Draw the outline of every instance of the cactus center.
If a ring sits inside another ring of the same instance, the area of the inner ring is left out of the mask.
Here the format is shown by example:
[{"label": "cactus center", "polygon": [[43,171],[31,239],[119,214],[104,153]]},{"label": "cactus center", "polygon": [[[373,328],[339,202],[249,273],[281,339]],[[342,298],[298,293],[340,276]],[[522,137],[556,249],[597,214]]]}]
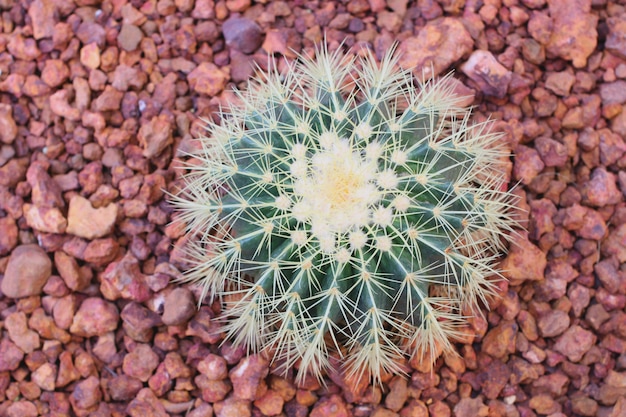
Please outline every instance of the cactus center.
[{"label": "cactus center", "polygon": [[363,157],[360,152],[354,150],[346,140],[338,140],[325,151],[318,153],[309,160],[307,174],[296,179],[294,188],[299,200],[294,206],[293,213],[298,220],[310,224],[312,233],[319,241],[324,251],[335,251],[336,235],[368,224],[372,215],[370,207],[380,199],[380,193],[376,187],[377,169],[375,161]]}]

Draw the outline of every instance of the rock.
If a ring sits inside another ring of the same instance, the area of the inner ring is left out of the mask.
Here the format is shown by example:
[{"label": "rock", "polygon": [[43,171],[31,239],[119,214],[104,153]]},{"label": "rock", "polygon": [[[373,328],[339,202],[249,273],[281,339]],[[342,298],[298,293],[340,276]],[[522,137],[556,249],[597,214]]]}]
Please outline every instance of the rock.
[{"label": "rock", "polygon": [[29,329],[28,327],[26,315],[22,312],[14,312],[5,318],[4,326],[8,332],[10,339],[25,353],[29,354],[41,347],[39,335],[35,332]]},{"label": "rock", "polygon": [[402,376],[394,377],[389,383],[389,391],[385,397],[384,405],[388,409],[394,412],[399,412],[406,402],[409,396],[408,383],[407,379]]},{"label": "rock", "polygon": [[554,400],[550,395],[546,394],[539,394],[531,398],[529,402],[529,406],[539,414],[544,415],[551,415],[557,413],[561,411],[561,407],[559,403]]},{"label": "rock", "polygon": [[564,355],[572,362],[579,362],[587,351],[592,347],[596,340],[595,334],[577,325],[574,325],[568,329],[565,333],[558,338],[554,346],[554,350]]},{"label": "rock", "polygon": [[571,60],[575,68],[583,68],[587,63],[587,59],[595,49],[597,44],[597,27],[598,17],[593,13],[591,13],[591,6],[592,0],[552,0],[548,2],[549,4],[549,10],[553,23],[553,27],[551,36],[547,45],[547,51],[555,56],[558,56],[566,60]]},{"label": "rock", "polygon": [[296,35],[292,31],[282,28],[284,29],[271,29],[267,31],[262,47],[269,55],[278,54],[291,58],[295,58],[294,48],[295,39]]},{"label": "rock", "polygon": [[471,51],[473,47],[473,40],[460,19],[445,17],[427,23],[419,32],[417,36],[410,37],[401,42],[398,51],[400,55],[399,64],[402,68],[411,68],[419,79],[435,76],[446,70],[451,64],[460,59]]},{"label": "rock", "polygon": [[558,336],[568,329],[570,324],[570,320],[569,316],[566,312],[559,310],[552,310],[544,314],[538,319],[537,323],[539,330],[541,336],[545,338]]},{"label": "rock", "polygon": [[104,90],[92,103],[92,110],[96,112],[115,111],[121,109],[121,103],[124,93],[117,90],[111,86],[107,85]]},{"label": "rock", "polygon": [[14,219],[8,216],[0,218],[0,257],[3,256],[8,255],[18,243],[18,228]]},{"label": "rock", "polygon": [[101,58],[100,49],[96,43],[91,43],[82,47],[80,53],[80,63],[90,69],[94,70],[99,68],[101,63]]},{"label": "rock", "polygon": [[47,59],[45,62],[44,67],[41,73],[41,77],[42,81],[52,88],[56,88],[60,86],[67,81],[70,75],[70,71],[68,67],[62,60],[58,59]]},{"label": "rock", "polygon": [[606,21],[608,25],[609,31],[604,45],[607,50],[623,59],[626,59],[626,20],[624,15],[609,17]]},{"label": "rock", "polygon": [[77,121],[81,119],[81,114],[80,110],[71,106],[68,101],[68,91],[63,89],[57,91],[50,96],[50,108],[54,114],[65,118],[72,121]]},{"label": "rock", "polygon": [[12,251],[2,280],[1,289],[4,295],[11,298],[21,298],[40,294],[52,271],[52,263],[46,253],[38,246],[34,244],[20,245]]},{"label": "rock", "polygon": [[60,234],[65,233],[67,225],[67,221],[60,210],[58,208],[50,207],[42,207],[29,204],[24,204],[23,209],[24,216],[29,227],[40,232]]},{"label": "rock", "polygon": [[90,337],[102,335],[108,332],[113,331],[118,328],[119,314],[118,310],[115,305],[100,298],[92,297],[84,300],[81,304],[73,320],[70,330],[72,334],[82,337]]},{"label": "rock", "polygon": [[150,388],[143,388],[137,395],[137,397],[130,403],[126,409],[126,412],[132,417],[168,417],[170,416],[163,405],[155,395]]},{"label": "rock", "polygon": [[79,266],[76,260],[62,251],[56,251],[54,255],[54,263],[57,271],[64,281],[68,288],[74,291],[82,291],[88,286],[90,281],[89,277],[81,273]]},{"label": "rock", "polygon": [[626,81],[622,80],[618,80],[613,82],[600,84],[599,88],[603,106],[606,106],[612,104],[622,104],[626,103]]},{"label": "rock", "polygon": [[515,341],[518,330],[518,325],[513,321],[502,320],[494,329],[489,330],[483,339],[482,346],[482,351],[491,356],[499,359],[504,357],[504,356],[515,352]]},{"label": "rock", "polygon": [[161,115],[153,118],[147,123],[142,124],[138,134],[138,138],[140,145],[144,148],[143,155],[147,158],[151,158],[158,155],[168,146],[173,143],[172,128],[172,124],[166,115]]},{"label": "rock", "polygon": [[136,50],[140,43],[143,37],[143,33],[140,28],[134,25],[130,24],[123,24],[117,38],[118,45],[124,50],[129,52]]},{"label": "rock", "polygon": [[159,358],[149,345],[145,344],[137,344],[133,350],[124,357],[123,364],[123,370],[126,375],[144,382],[147,382],[150,377],[159,364]]},{"label": "rock", "polygon": [[342,397],[336,394],[334,394],[329,397],[325,397],[321,399],[316,403],[311,412],[310,417],[326,417],[330,416],[337,417],[348,417],[352,415]]},{"label": "rock", "polygon": [[18,131],[17,126],[14,120],[12,114],[14,109],[9,105],[4,103],[0,103],[0,141],[6,144],[10,144],[14,141],[17,136]]},{"label": "rock", "polygon": [[226,361],[220,356],[212,354],[208,354],[205,358],[200,361],[197,366],[198,371],[204,375],[211,380],[222,380],[227,378],[228,374],[228,370]]},{"label": "rock", "polygon": [[545,165],[537,151],[533,148],[528,147],[524,145],[518,145],[515,150],[515,162],[513,172],[513,177],[517,180],[526,185],[530,184],[545,167]]},{"label": "rock", "polygon": [[28,9],[28,14],[31,20],[33,31],[33,35],[34,39],[39,40],[45,38],[50,38],[53,36],[55,29],[55,24],[57,19],[56,14],[57,9],[54,0],[35,0],[30,5]]},{"label": "rock", "polygon": [[546,254],[528,240],[527,235],[523,231],[511,246],[508,255],[502,262],[500,266],[504,276],[511,281],[510,285],[517,285],[525,280],[538,281],[544,279],[544,271],[547,265]]},{"label": "rock", "polygon": [[227,44],[229,47],[234,48],[246,54],[251,54],[259,48],[263,40],[263,32],[259,26],[254,21],[247,18],[237,17],[231,17],[222,25],[222,31]]},{"label": "rock", "polygon": [[589,181],[583,184],[581,191],[583,202],[596,207],[603,207],[607,205],[617,204],[620,200],[620,196],[621,194],[617,188],[616,177],[613,173],[609,172],[603,167],[599,167],[594,169],[590,177]]},{"label": "rock", "polygon": [[55,382],[56,375],[57,371],[55,365],[49,363],[45,363],[31,373],[31,380],[38,386],[43,390],[48,391],[54,391],[56,387]]},{"label": "rock", "polygon": [[107,389],[109,394],[114,401],[125,402],[135,399],[137,394],[143,387],[143,383],[137,379],[127,375],[121,374],[108,380],[107,385]]},{"label": "rock", "polygon": [[94,376],[91,376],[86,379],[76,384],[70,397],[70,401],[74,409],[81,410],[90,410],[95,411],[98,404],[102,399],[102,393],[100,389],[100,381],[98,377]]},{"label": "rock", "polygon": [[120,298],[129,299],[138,302],[144,302],[148,300],[152,293],[146,282],[146,276],[141,273],[138,260],[128,251],[121,260],[109,264],[101,276],[101,284],[100,288],[104,297],[112,301],[116,300]]},{"label": "rock", "polygon": [[489,415],[489,407],[483,403],[482,398],[478,397],[476,398],[463,398],[455,405],[454,410],[454,416],[459,417],[485,417]]},{"label": "rock", "polygon": [[90,240],[103,237],[111,233],[117,220],[118,208],[117,204],[113,203],[101,208],[93,208],[90,201],[79,195],[74,195],[70,201],[68,215],[68,224],[66,232],[70,234]]},{"label": "rock", "polygon": [[251,401],[255,399],[257,390],[259,386],[267,375],[269,371],[269,363],[259,355],[251,355],[242,359],[237,366],[230,371],[229,375],[233,385],[234,397],[243,400]]},{"label": "rock", "polygon": [[39,414],[37,407],[34,403],[30,401],[20,400],[16,400],[9,405],[6,409],[6,417],[36,417],[41,414]]},{"label": "rock", "polygon": [[275,416],[281,414],[282,410],[283,410],[284,400],[279,394],[272,390],[267,390],[267,392],[262,396],[254,401],[254,405],[261,411],[262,415],[267,416]]},{"label": "rock", "polygon": [[185,288],[174,288],[165,298],[164,305],[164,309],[162,317],[163,323],[167,325],[174,326],[180,325],[186,323],[196,313],[196,305],[192,292]]},{"label": "rock", "polygon": [[0,372],[12,371],[16,370],[19,366],[24,356],[24,352],[7,338],[5,337],[0,340]]},{"label": "rock", "polygon": [[461,66],[461,70],[473,81],[477,84],[479,88],[485,95],[494,96],[498,98],[502,98],[506,95],[508,87],[512,77],[511,72],[498,62],[491,52],[483,50],[477,50],[472,53],[467,61]]},{"label": "rock", "polygon": [[114,260],[117,256],[119,248],[119,244],[117,240],[113,238],[105,238],[103,239],[97,239],[88,243],[83,253],[83,259],[88,262],[98,266],[102,266],[107,264]]},{"label": "rock", "polygon": [[596,416],[598,411],[598,403],[594,400],[584,395],[574,395],[571,399],[572,412],[578,415],[587,416]]},{"label": "rock", "polygon": [[123,326],[127,336],[139,342],[147,343],[151,341],[154,334],[154,328],[162,324],[162,320],[158,314],[148,309],[142,305],[136,302],[129,302],[123,309],[121,313],[121,317],[123,321]]},{"label": "rock", "polygon": [[216,96],[224,89],[229,76],[214,64],[207,62],[202,62],[199,66],[194,69],[187,77],[190,87],[194,91],[199,94],[203,94],[209,96]]},{"label": "rock", "polygon": [[225,400],[217,402],[213,405],[213,409],[216,417],[251,417],[251,404],[249,401],[238,399],[234,397],[230,397]]},{"label": "rock", "polygon": [[539,154],[543,162],[546,167],[560,167],[564,166],[568,159],[567,147],[561,143],[551,138],[543,136],[535,139],[535,149]]},{"label": "rock", "polygon": [[57,377],[55,383],[57,388],[63,387],[80,378],[80,375],[78,371],[75,367],[73,362],[72,355],[69,351],[63,351],[59,356],[59,367]]},{"label": "rock", "polygon": [[548,73],[545,83],[545,88],[551,91],[555,94],[561,96],[566,96],[570,94],[570,91],[576,80],[576,76],[566,71],[560,72],[552,72]]}]

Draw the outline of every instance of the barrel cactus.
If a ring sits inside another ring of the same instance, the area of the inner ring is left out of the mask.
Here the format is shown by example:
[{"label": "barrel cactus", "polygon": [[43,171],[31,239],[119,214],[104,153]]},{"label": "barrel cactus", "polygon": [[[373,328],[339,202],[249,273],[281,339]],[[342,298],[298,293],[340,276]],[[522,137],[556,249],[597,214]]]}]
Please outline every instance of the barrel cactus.
[{"label": "barrel cactus", "polygon": [[276,69],[250,83],[248,90],[236,92],[238,103],[225,110],[220,124],[210,122],[186,174],[186,187],[172,200],[193,238],[186,251],[192,266],[185,274],[186,280],[200,284],[203,296],[218,297],[223,301],[225,338],[254,352],[266,351],[283,370],[296,366],[299,381],[309,374],[320,378],[336,356],[349,375],[367,373],[377,382],[384,373],[403,372],[406,355],[429,361],[434,351],[452,350],[451,341],[489,295],[495,293],[496,264],[514,224],[510,211],[513,195],[507,191],[507,153],[499,134],[489,132],[489,122],[473,124],[449,77],[415,83],[411,71],[398,68],[396,55],[392,51],[379,62],[371,56],[353,57],[321,48],[315,58],[303,57],[280,75]]}]

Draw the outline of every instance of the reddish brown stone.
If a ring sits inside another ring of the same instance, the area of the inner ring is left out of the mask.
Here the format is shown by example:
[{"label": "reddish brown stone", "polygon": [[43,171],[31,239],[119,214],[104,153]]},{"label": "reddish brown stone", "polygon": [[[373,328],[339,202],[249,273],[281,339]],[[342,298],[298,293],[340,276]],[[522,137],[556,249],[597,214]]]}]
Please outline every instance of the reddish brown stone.
[{"label": "reddish brown stone", "polygon": [[40,348],[40,339],[38,334],[28,328],[26,315],[22,312],[16,312],[7,316],[4,322],[4,328],[8,331],[9,337],[20,349],[26,353],[31,353],[35,350]]},{"label": "reddish brown stone", "polygon": [[341,396],[337,395],[332,395],[329,397],[323,398],[316,403],[311,412],[310,417],[326,417],[332,415],[338,417],[347,417],[351,415],[350,411],[348,410],[347,405]]},{"label": "reddish brown stone", "polygon": [[169,145],[173,142],[172,131],[172,125],[168,117],[164,115],[151,118],[150,122],[142,125],[139,131],[138,138],[139,142],[144,149],[143,154],[146,158],[151,158],[158,155]]},{"label": "reddish brown stone", "polygon": [[583,356],[593,345],[595,343],[596,337],[593,333],[577,325],[574,325],[568,329],[565,333],[558,338],[553,349],[568,357],[569,360],[573,362],[577,362],[581,360]]},{"label": "reddish brown stone", "polygon": [[108,264],[114,259],[116,258],[119,249],[119,245],[118,241],[112,238],[106,238],[104,239],[97,239],[88,243],[83,254],[83,259],[87,262],[89,262],[99,266]]},{"label": "reddish brown stone", "polygon": [[251,355],[241,360],[238,365],[231,370],[229,374],[231,380],[233,384],[233,388],[235,397],[244,400],[252,401],[256,398],[256,394],[263,380],[267,375],[269,371],[268,362],[259,355]]},{"label": "reddish brown stone", "polygon": [[18,246],[13,251],[8,262],[1,285],[2,292],[5,296],[13,298],[20,298],[40,294],[52,271],[52,263],[47,255],[39,246],[32,244]]},{"label": "reddish brown stone", "polygon": [[12,107],[7,104],[0,103],[0,141],[6,144],[12,144],[16,137],[17,137],[18,129],[12,114]]},{"label": "reddish brown stone", "polygon": [[110,263],[101,276],[101,291],[106,298],[113,301],[122,298],[128,299],[139,302],[143,302],[149,299],[151,295],[151,291],[146,282],[146,277],[140,270],[138,260],[129,252],[119,261]]},{"label": "reddish brown stone", "polygon": [[227,81],[227,75],[214,64],[206,62],[202,62],[198,67],[188,74],[187,79],[192,90],[199,94],[203,94],[209,96],[215,96],[223,90]]},{"label": "reddish brown stone", "polygon": [[150,377],[159,364],[159,358],[150,347],[149,345],[143,344],[137,344],[132,352],[128,353],[124,358],[123,363],[123,369],[125,374],[144,382],[147,382]]},{"label": "reddish brown stone", "polygon": [[597,44],[597,16],[591,12],[591,0],[577,0],[573,3],[569,0],[558,0],[549,2],[549,10],[553,23],[553,29],[547,45],[547,49],[549,53],[567,60],[571,60],[575,68],[581,68],[586,65],[588,56],[594,51]]},{"label": "reddish brown stone", "polygon": [[24,352],[6,337],[5,337],[0,340],[0,372],[13,371],[17,369],[21,362],[24,356]]},{"label": "reddish brown stone", "polygon": [[86,299],[82,302],[70,328],[70,333],[83,337],[90,337],[97,336],[116,329],[118,325],[119,315],[117,307],[113,304],[105,301],[99,298],[92,297]]}]

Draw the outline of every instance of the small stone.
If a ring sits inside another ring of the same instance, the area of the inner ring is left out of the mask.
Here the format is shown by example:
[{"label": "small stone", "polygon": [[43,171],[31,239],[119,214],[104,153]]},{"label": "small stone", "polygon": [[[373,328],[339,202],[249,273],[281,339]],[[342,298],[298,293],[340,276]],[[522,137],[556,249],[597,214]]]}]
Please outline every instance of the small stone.
[{"label": "small stone", "polygon": [[3,337],[0,341],[0,372],[12,371],[16,370],[19,366],[24,356],[24,352],[6,337]]},{"label": "small stone", "polygon": [[621,194],[617,188],[616,177],[613,173],[609,172],[603,167],[598,167],[593,171],[589,180],[583,184],[581,192],[583,197],[583,202],[587,203],[592,206],[599,207],[603,207],[607,205],[617,204],[620,200],[620,196]]},{"label": "small stone", "polygon": [[403,68],[410,68],[419,78],[436,76],[447,69],[451,64],[460,59],[471,51],[473,47],[473,42],[472,38],[460,19],[445,17],[427,23],[419,32],[417,36],[410,37],[401,42],[398,51],[400,56],[399,65]]},{"label": "small stone", "polygon": [[40,232],[60,234],[64,233],[66,231],[67,221],[60,210],[58,208],[50,207],[42,207],[29,204],[24,204],[23,209],[24,216],[29,227]]},{"label": "small stone", "polygon": [[147,301],[151,297],[151,292],[146,282],[146,277],[140,270],[138,261],[129,251],[120,261],[114,262],[109,264],[101,277],[101,291],[106,298],[113,301],[122,298],[128,299],[139,302]]},{"label": "small stone", "polygon": [[71,106],[68,101],[68,91],[63,89],[57,91],[50,96],[50,108],[54,114],[65,118],[72,121],[77,121],[81,119],[81,114],[80,110]]},{"label": "small stone", "polygon": [[9,254],[18,243],[18,228],[14,219],[8,216],[0,218],[0,256],[4,256]]},{"label": "small stone", "polygon": [[518,330],[518,325],[513,321],[509,321],[503,320],[494,328],[488,331],[484,338],[483,337],[482,348],[483,352],[495,358],[503,358],[504,356],[515,352],[515,341]]},{"label": "small stone", "polygon": [[516,158],[516,162],[514,166],[513,175],[515,179],[526,185],[530,184],[545,167],[545,165],[536,149],[534,149],[523,145],[518,145],[515,151]]},{"label": "small stone", "polygon": [[486,95],[502,98],[506,95],[508,87],[512,77],[511,72],[498,62],[491,52],[483,50],[477,50],[472,53],[467,61],[462,65],[461,69],[470,79],[476,83],[482,92]]},{"label": "small stone", "polygon": [[30,5],[28,9],[28,14],[31,20],[33,31],[33,35],[34,39],[39,40],[45,38],[50,38],[54,35],[55,29],[55,21],[59,19],[55,16],[57,11],[54,0],[35,0]]},{"label": "small stone", "polygon": [[13,110],[12,106],[4,103],[0,103],[0,140],[6,144],[10,144],[14,141],[17,136],[18,131],[17,126],[13,118]]},{"label": "small stone", "polygon": [[392,379],[389,383],[389,392],[385,398],[384,404],[386,408],[394,412],[399,412],[406,402],[408,398],[409,394],[407,379],[401,376]]},{"label": "small stone", "polygon": [[227,378],[228,374],[228,370],[226,361],[220,356],[212,354],[208,354],[205,358],[200,361],[197,366],[198,371],[204,375],[211,380],[221,380]]},{"label": "small stone", "polygon": [[36,417],[40,415],[36,406],[33,402],[29,401],[22,400],[18,400],[11,403],[6,409],[6,417]]},{"label": "small stone", "polygon": [[567,148],[561,143],[549,137],[540,137],[535,140],[535,147],[546,167],[560,167],[564,166],[568,159]]},{"label": "small stone", "polygon": [[109,394],[114,401],[125,402],[135,399],[137,394],[143,387],[143,383],[135,378],[122,374],[109,379],[107,383],[107,389]]},{"label": "small stone", "polygon": [[132,417],[167,417],[171,416],[167,412],[164,406],[149,388],[143,388],[137,395],[137,397],[130,403],[126,409],[126,412]]},{"label": "small stone", "polygon": [[544,271],[547,265],[546,254],[529,241],[526,234],[520,233],[519,237],[511,247],[507,256],[502,262],[500,266],[504,276],[510,280],[512,285],[517,285],[525,280],[538,281],[544,279]]},{"label": "small stone", "polygon": [[192,292],[185,288],[174,288],[165,298],[164,305],[164,309],[162,317],[163,323],[170,326],[176,326],[186,323],[196,313],[196,305]]},{"label": "small stone", "polygon": [[610,17],[606,20],[609,30],[604,46],[607,50],[623,59],[626,59],[626,20],[623,15]]},{"label": "small stone", "polygon": [[234,397],[230,397],[222,401],[215,402],[213,409],[216,417],[251,417],[251,404],[249,401],[238,399]]},{"label": "small stone", "polygon": [[591,332],[577,325],[574,325],[568,329],[565,333],[558,338],[554,346],[554,350],[566,356],[572,362],[579,362],[587,351],[592,347],[596,339],[595,335]]},{"label": "small stone", "polygon": [[455,406],[453,410],[456,417],[485,417],[489,415],[489,407],[483,403],[483,400],[479,397],[475,398],[462,398]]},{"label": "small stone", "polygon": [[561,411],[561,406],[550,395],[546,394],[540,394],[531,398],[529,402],[529,406],[539,414],[543,415],[547,415],[556,413]]},{"label": "small stone", "polygon": [[576,76],[566,71],[561,72],[551,72],[547,73],[547,77],[545,83],[545,88],[551,91],[555,94],[561,96],[566,96],[570,94],[570,91],[576,80]]},{"label": "small stone", "polygon": [[117,256],[119,248],[119,244],[117,240],[113,238],[106,238],[102,239],[97,239],[88,243],[83,254],[83,259],[87,262],[95,264],[93,265],[101,266],[105,265],[113,261]]},{"label": "small stone", "polygon": [[138,139],[140,144],[144,149],[143,154],[145,157],[150,158],[157,156],[168,146],[173,143],[172,131],[173,132],[172,124],[166,115],[161,115],[153,118],[148,123],[142,124],[138,134]]},{"label": "small stone", "polygon": [[101,63],[101,58],[100,49],[96,43],[91,43],[82,47],[80,53],[80,62],[85,66],[90,69],[94,70],[99,68]]},{"label": "small stone", "polygon": [[203,62],[191,72],[187,77],[191,89],[197,93],[209,96],[215,96],[222,92],[229,77],[214,64],[207,62]]},{"label": "small stone", "polygon": [[100,381],[98,377],[94,376],[91,376],[77,384],[76,385],[70,397],[70,401],[74,408],[81,410],[95,410],[98,404],[102,399],[102,393],[100,389]]},{"label": "small stone", "polygon": [[96,112],[115,111],[121,109],[121,102],[123,98],[124,93],[118,90],[111,86],[106,86],[104,90],[92,103],[92,110]]},{"label": "small stone", "polygon": [[83,337],[89,337],[98,336],[117,329],[119,320],[119,313],[117,307],[112,303],[106,301],[100,298],[92,297],[84,300],[81,304],[73,320],[70,330],[72,334]]},{"label": "small stone", "polygon": [[12,251],[2,280],[1,289],[4,295],[11,298],[21,298],[40,294],[52,271],[52,263],[46,253],[38,246],[34,244],[20,245]]},{"label": "small stone", "polygon": [[595,49],[597,44],[597,26],[598,18],[595,14],[591,12],[591,6],[592,0],[552,0],[548,2],[550,15],[553,23],[553,28],[547,45],[547,49],[549,53],[567,60],[571,60],[575,68],[583,68],[587,63],[587,59]]},{"label": "small stone", "polygon": [[47,59],[45,62],[44,67],[41,73],[41,77],[42,81],[46,83],[49,87],[54,88],[58,87],[67,81],[70,75],[70,71],[68,67],[62,60],[58,59]]},{"label": "small stone", "polygon": [[124,373],[129,376],[144,382],[147,382],[150,377],[159,364],[159,358],[149,345],[145,344],[137,344],[133,350],[124,357],[123,366]]},{"label": "small stone", "polygon": [[140,43],[143,37],[143,33],[140,28],[134,25],[130,24],[123,24],[121,29],[118,35],[117,41],[119,46],[126,51],[132,51],[136,50]]},{"label": "small stone", "polygon": [[233,17],[224,22],[222,28],[223,34],[227,44],[229,47],[234,48],[246,54],[251,54],[259,48],[263,39],[263,32],[259,26],[252,20],[240,17]]},{"label": "small stone", "polygon": [[537,322],[540,334],[543,338],[550,337],[554,337],[559,335],[569,328],[570,322],[569,315],[563,311],[559,310],[552,310],[547,313],[542,315]]},{"label": "small stone", "polygon": [[250,401],[255,400],[257,390],[259,385],[269,372],[269,363],[259,355],[251,355],[242,359],[237,366],[230,371],[230,379],[233,384],[234,396],[239,399]]},{"label": "small stone", "polygon": [[133,301],[127,304],[123,309],[121,313],[121,317],[123,321],[123,326],[127,336],[139,342],[147,343],[151,341],[154,334],[154,328],[162,324],[162,320],[158,314],[150,310],[138,303]]},{"label": "small stone", "polygon": [[80,378],[80,375],[74,365],[71,353],[67,351],[63,351],[59,356],[59,367],[57,377],[55,384],[57,388],[63,387]]},{"label": "small stone", "polygon": [[259,398],[254,401],[254,405],[261,411],[264,416],[273,416],[278,415],[283,411],[284,400],[279,394],[272,390],[267,390],[265,394]]},{"label": "small stone", "polygon": [[347,405],[341,396],[334,394],[329,397],[326,397],[319,400],[313,408],[311,412],[310,417],[326,417],[330,416],[337,417],[348,417],[352,415],[352,414],[348,409]]},{"label": "small stone", "polygon": [[59,274],[63,279],[67,287],[74,291],[82,291],[89,285],[89,281],[88,277],[81,273],[79,266],[76,260],[62,251],[56,251],[54,255],[54,261],[56,269]]},{"label": "small stone", "polygon": [[90,201],[79,195],[75,195],[70,201],[68,216],[68,220],[67,233],[90,240],[102,237],[111,233],[117,219],[118,206],[113,203],[101,208],[93,208]]},{"label": "small stone", "polygon": [[29,354],[41,347],[40,338],[38,334],[28,328],[26,315],[22,312],[16,312],[7,316],[4,323],[4,326],[8,332],[10,339],[25,353]]},{"label": "small stone", "polygon": [[598,409],[598,403],[594,400],[584,395],[576,395],[571,398],[572,410],[575,414],[579,415],[592,417],[597,415]]},{"label": "small stone", "polygon": [[56,387],[55,384],[55,380],[57,371],[55,365],[48,363],[44,363],[31,374],[31,380],[38,386],[43,390],[48,391],[54,391]]}]

